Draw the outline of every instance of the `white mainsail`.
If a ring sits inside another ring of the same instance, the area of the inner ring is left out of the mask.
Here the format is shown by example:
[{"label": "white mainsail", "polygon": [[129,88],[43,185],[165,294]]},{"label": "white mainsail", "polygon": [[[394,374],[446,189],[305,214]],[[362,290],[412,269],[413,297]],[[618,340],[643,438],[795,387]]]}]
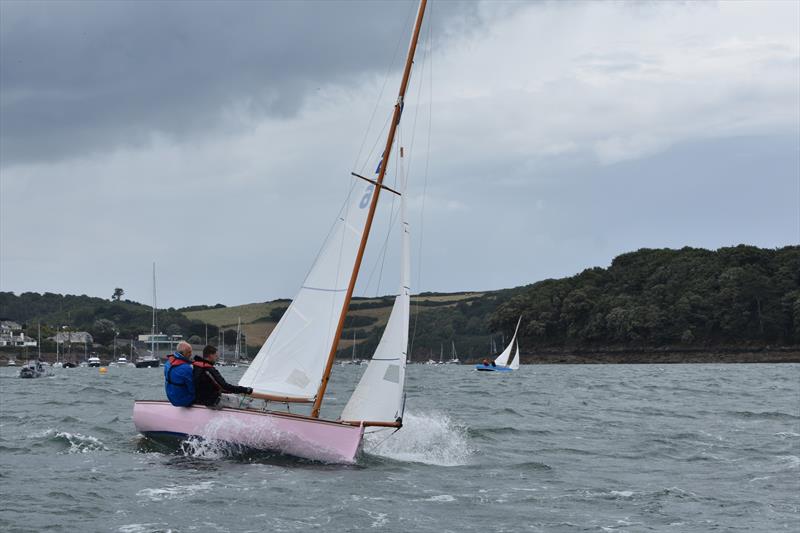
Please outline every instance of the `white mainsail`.
[{"label": "white mainsail", "polygon": [[[401,277],[400,292],[396,298],[386,327],[374,354],[359,382],[340,416],[342,420],[357,421],[394,422],[403,416],[405,371],[408,345],[410,306],[410,235],[406,212],[405,189],[400,199],[400,208],[402,240]],[[380,427],[368,427],[366,431],[378,431]]]},{"label": "white mainsail", "polygon": [[510,342],[504,350],[495,360],[495,364],[499,366],[507,366],[512,350],[514,346],[519,326],[521,322],[521,317],[520,317],[516,326],[514,334]]},{"label": "white mainsail", "polygon": [[258,393],[313,399],[319,387],[341,313],[374,189],[374,184],[354,187],[346,207],[339,216],[303,285],[239,382],[241,386],[251,387]]}]

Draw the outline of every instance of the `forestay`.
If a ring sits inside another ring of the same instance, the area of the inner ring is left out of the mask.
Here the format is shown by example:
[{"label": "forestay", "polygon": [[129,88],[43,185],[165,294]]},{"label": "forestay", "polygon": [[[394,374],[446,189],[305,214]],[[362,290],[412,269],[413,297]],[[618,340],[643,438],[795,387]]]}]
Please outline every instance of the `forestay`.
[{"label": "forestay", "polygon": [[351,193],[351,197],[337,220],[301,288],[246,372],[239,381],[239,385],[253,388],[258,393],[313,399],[320,384],[327,358],[330,352],[365,223],[371,198],[374,191],[374,185],[368,184],[362,187],[359,181]]},{"label": "forestay", "polygon": [[517,333],[522,317],[520,317],[516,326],[514,334],[510,342],[504,350],[495,360],[495,364],[499,366],[507,366],[508,364],[510,355],[515,344]]},{"label": "forestay", "polygon": [[[401,281],[399,294],[396,298],[385,330],[371,360],[343,411],[340,419],[350,421],[394,422],[403,415],[405,372],[408,344],[410,305],[410,234],[406,214],[405,190],[400,199],[400,211],[402,247],[401,262]],[[368,427],[366,431],[378,431],[380,427]]]}]

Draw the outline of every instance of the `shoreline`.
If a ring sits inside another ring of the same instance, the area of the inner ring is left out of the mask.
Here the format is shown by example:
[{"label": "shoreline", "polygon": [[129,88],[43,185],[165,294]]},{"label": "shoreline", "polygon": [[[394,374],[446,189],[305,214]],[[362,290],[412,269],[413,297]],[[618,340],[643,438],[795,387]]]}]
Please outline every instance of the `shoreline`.
[{"label": "shoreline", "polygon": [[[692,349],[677,350],[665,349],[660,350],[650,349],[599,350],[595,351],[581,350],[570,351],[564,350],[543,351],[520,355],[522,364],[687,364],[740,363],[800,363],[800,347],[787,347],[785,348],[738,348]],[[483,359],[475,359],[473,363],[480,363]]]}]

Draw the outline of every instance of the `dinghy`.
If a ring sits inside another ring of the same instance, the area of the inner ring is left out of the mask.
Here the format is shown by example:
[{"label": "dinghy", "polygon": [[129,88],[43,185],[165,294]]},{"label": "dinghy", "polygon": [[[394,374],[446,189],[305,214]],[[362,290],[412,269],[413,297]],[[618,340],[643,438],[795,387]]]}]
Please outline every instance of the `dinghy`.
[{"label": "dinghy", "polygon": [[[475,370],[485,372],[508,372],[519,369],[519,348],[517,338],[517,334],[521,320],[521,316],[517,324],[515,331],[510,343],[498,357],[491,363],[483,363],[475,365]],[[513,348],[515,348],[515,353],[509,365],[509,359]]]},{"label": "dinghy", "polygon": [[[313,460],[336,463],[356,463],[365,433],[402,427],[410,306],[410,238],[406,214],[405,181],[400,173],[400,191],[393,190],[383,184],[401,115],[426,3],[420,0],[399,92],[375,180],[353,173],[355,185],[298,293],[238,383],[255,391],[236,405],[214,410],[203,406],[175,407],[166,401],[144,400],[134,402],[133,421],[138,431],[147,436],[196,436]],[[336,419],[320,417],[320,412],[380,194],[384,192],[400,196],[400,288],[385,329],[371,360],[340,416]],[[293,412],[305,405],[311,412]],[[403,150],[398,151],[402,164]]]}]

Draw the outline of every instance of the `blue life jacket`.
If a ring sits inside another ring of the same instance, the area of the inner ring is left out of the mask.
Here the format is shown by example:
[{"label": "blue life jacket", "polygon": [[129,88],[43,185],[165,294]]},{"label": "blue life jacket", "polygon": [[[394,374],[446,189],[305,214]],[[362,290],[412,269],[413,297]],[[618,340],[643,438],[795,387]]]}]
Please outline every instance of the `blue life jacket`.
[{"label": "blue life jacket", "polygon": [[195,398],[195,389],[193,381],[193,369],[192,362],[177,352],[169,357],[164,369],[166,394],[171,404],[175,406],[190,406],[193,402]]}]

